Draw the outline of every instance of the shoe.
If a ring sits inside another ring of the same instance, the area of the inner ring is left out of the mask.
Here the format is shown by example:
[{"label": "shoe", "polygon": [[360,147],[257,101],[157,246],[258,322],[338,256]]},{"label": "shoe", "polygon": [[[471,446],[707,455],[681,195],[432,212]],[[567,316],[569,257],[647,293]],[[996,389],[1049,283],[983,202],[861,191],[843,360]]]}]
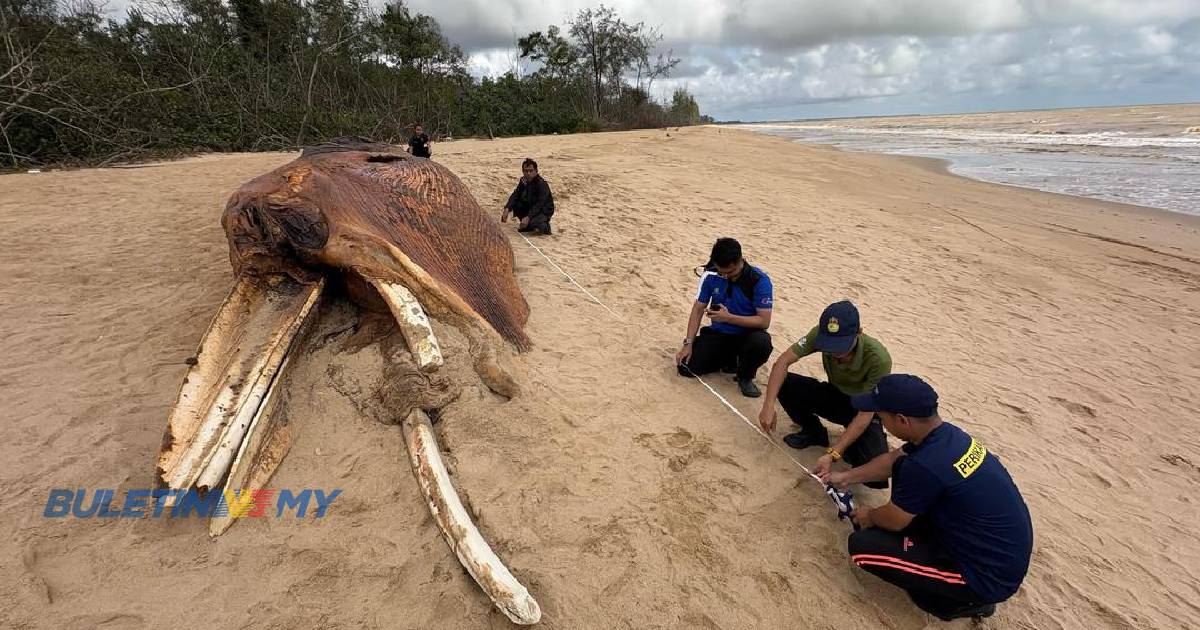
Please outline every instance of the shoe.
[{"label": "shoe", "polygon": [[520,227],[516,230],[520,233],[526,233],[530,232],[534,229],[532,228],[527,226],[525,227]]},{"label": "shoe", "polygon": [[784,437],[783,440],[788,446],[798,449],[802,449],[814,446],[825,448],[829,446],[828,434],[817,435],[815,436],[805,431],[795,432]]},{"label": "shoe", "polygon": [[979,620],[993,616],[996,608],[994,604],[978,604],[974,605],[968,605],[959,609],[943,613],[937,613],[933,615],[943,621],[951,621],[957,619],[968,618]]},{"label": "shoe", "polygon": [[548,224],[542,228],[538,230],[542,235],[551,235],[552,233],[552,228]]},{"label": "shoe", "polygon": [[970,616],[975,620],[980,620],[991,617],[995,614],[996,607],[995,604],[986,604],[975,610]]},{"label": "shoe", "polygon": [[728,365],[722,367],[720,371],[724,374],[732,375],[736,375],[737,371],[737,365]]},{"label": "shoe", "polygon": [[754,382],[753,379],[738,379],[737,382],[742,395],[751,398],[756,398],[761,396],[761,391]]}]

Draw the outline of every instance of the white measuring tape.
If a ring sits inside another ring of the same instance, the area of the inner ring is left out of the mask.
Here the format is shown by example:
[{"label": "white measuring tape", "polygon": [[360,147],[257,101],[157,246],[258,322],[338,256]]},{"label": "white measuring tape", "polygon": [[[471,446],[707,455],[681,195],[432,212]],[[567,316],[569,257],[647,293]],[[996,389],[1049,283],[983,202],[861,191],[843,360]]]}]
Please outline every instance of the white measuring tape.
[{"label": "white measuring tape", "polygon": [[[807,475],[819,483],[824,489],[827,485],[807,467],[781,446],[700,376],[693,374],[694,378],[699,382],[728,409],[754,430],[778,451],[784,455]],[[518,233],[524,241],[572,284],[615,318],[621,320],[620,315],[601,301],[550,258],[545,252],[531,241],[522,233]],[[656,349],[669,358],[675,358],[670,352],[662,348]]]}]

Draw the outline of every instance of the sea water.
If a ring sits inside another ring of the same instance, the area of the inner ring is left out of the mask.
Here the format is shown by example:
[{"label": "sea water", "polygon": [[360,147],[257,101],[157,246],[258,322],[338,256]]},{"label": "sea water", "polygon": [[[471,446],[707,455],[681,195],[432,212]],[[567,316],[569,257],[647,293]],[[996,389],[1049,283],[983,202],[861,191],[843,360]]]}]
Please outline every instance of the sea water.
[{"label": "sea water", "polygon": [[855,125],[853,120],[841,121],[738,125],[755,131],[786,137],[802,143],[830,145],[847,150],[940,158],[948,161],[950,172],[976,179],[1098,199],[1161,208],[1200,216],[1200,134],[1144,135],[1122,131],[1103,131],[1079,133],[1021,133],[945,128],[883,128]]}]

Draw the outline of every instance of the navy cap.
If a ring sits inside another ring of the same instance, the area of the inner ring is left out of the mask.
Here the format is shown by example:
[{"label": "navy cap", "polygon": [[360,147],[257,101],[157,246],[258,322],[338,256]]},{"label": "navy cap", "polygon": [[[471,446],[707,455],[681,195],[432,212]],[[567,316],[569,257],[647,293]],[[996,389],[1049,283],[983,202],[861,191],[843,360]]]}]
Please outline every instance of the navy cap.
[{"label": "navy cap", "polygon": [[855,305],[848,300],[844,300],[830,305],[822,312],[817,329],[817,335],[813,345],[816,350],[824,353],[841,354],[849,351],[853,346],[860,329],[859,313]]},{"label": "navy cap", "polygon": [[918,418],[931,417],[937,413],[938,396],[932,387],[917,376],[905,374],[892,374],[882,378],[872,392],[851,397],[852,406],[859,411],[883,411]]}]

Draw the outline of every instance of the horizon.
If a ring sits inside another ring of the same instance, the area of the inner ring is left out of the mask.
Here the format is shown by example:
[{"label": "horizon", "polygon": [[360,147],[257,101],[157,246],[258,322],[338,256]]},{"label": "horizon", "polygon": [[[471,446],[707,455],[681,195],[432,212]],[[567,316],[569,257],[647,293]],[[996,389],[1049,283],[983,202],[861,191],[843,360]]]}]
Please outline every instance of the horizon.
[{"label": "horizon", "polygon": [[1131,107],[1143,107],[1200,105],[1200,99],[1194,100],[1158,102],[1136,102],[1112,104],[1052,107],[1035,107],[1015,109],[986,109],[970,111],[921,112],[903,113],[882,115],[874,114],[839,116],[830,116],[788,119],[753,120],[715,120],[712,124],[766,124],[804,122],[828,120],[844,120],[878,118],[926,117],[980,115],[985,114],[1039,112],[1052,112],[1072,110],[1113,109]]}]

